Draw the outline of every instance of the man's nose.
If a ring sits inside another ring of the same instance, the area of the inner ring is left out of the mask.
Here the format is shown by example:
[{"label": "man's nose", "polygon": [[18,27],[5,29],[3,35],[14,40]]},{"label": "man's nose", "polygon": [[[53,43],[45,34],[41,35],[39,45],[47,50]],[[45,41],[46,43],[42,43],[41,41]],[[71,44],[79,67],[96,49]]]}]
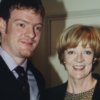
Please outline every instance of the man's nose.
[{"label": "man's nose", "polygon": [[36,34],[34,30],[32,29],[34,28],[30,28],[28,34],[29,37],[32,38],[36,37]]}]

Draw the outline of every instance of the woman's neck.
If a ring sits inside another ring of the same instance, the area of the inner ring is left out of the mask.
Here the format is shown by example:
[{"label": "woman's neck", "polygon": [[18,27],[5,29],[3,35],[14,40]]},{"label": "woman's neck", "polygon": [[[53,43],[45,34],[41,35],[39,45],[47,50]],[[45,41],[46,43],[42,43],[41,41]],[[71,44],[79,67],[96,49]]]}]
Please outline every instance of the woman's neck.
[{"label": "woman's neck", "polygon": [[97,82],[97,80],[91,77],[89,78],[88,78],[77,80],[70,79],[68,80],[68,84],[67,91],[70,93],[78,94],[79,93],[85,92],[95,87],[95,86]]}]

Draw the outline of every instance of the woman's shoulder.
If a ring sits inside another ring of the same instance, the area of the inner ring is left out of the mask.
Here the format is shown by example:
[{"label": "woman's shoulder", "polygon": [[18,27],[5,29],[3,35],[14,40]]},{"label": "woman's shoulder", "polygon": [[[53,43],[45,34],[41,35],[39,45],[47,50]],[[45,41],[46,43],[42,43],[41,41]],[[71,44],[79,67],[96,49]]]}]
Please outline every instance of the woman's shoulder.
[{"label": "woman's shoulder", "polygon": [[60,85],[53,87],[47,89],[47,91],[52,91],[53,92],[58,91],[58,92],[62,90],[65,90],[67,87],[67,83],[67,82]]},{"label": "woman's shoulder", "polygon": [[96,80],[100,81],[100,74],[96,73],[93,73],[92,75]]},{"label": "woman's shoulder", "polygon": [[65,95],[67,86],[67,82],[62,84],[61,85],[49,88],[46,89],[45,93],[45,97],[46,99],[44,100],[63,100],[63,99]]},{"label": "woman's shoulder", "polygon": [[93,99],[91,100],[99,100],[100,98],[100,75],[96,73],[94,73],[93,76],[97,81],[97,83],[94,90]]}]

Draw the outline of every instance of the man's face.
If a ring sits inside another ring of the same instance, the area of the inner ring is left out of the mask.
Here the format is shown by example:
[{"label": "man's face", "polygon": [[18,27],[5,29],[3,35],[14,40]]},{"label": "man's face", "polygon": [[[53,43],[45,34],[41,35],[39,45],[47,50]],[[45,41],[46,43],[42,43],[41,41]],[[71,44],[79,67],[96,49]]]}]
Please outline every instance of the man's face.
[{"label": "man's face", "polygon": [[16,57],[20,58],[24,58],[29,57],[37,46],[39,42],[41,34],[41,32],[43,21],[42,16],[41,18],[40,14],[34,12],[33,10],[29,9],[16,9],[12,11],[9,19],[7,23],[6,22],[5,34],[2,35],[2,47],[11,55],[16,59]]}]

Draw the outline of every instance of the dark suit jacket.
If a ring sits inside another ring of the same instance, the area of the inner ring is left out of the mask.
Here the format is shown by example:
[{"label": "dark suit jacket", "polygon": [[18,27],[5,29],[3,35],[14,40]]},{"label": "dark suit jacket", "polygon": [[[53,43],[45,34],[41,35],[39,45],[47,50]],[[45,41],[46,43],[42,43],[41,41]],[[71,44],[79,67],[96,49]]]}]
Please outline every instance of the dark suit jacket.
[{"label": "dark suit jacket", "polygon": [[[64,100],[65,95],[67,87],[67,82],[63,84],[62,85],[51,88],[47,89],[44,94],[44,100]],[[100,100],[100,76],[96,74],[95,74],[92,76],[98,80],[96,85],[92,99],[93,100]]]},{"label": "dark suit jacket", "polygon": [[[21,92],[16,79],[12,72],[11,72],[4,61],[0,55],[0,100],[23,100],[21,96]],[[40,94],[43,92],[44,86],[44,81],[41,74],[40,73],[32,64],[31,61],[28,61],[28,70],[30,70],[34,73],[33,74],[35,77],[39,88]]]}]

